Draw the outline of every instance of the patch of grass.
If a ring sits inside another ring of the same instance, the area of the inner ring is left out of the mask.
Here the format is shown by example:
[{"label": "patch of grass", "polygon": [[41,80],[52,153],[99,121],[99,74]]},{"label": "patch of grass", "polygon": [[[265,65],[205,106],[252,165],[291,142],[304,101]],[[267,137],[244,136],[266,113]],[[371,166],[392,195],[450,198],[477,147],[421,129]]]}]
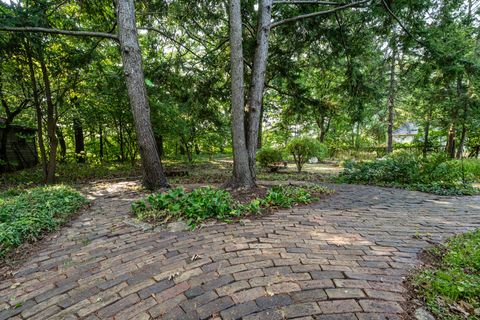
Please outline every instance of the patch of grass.
[{"label": "patch of grass", "polygon": [[71,188],[64,186],[56,186],[54,187],[39,187],[28,190],[15,192],[11,191],[3,192],[0,197],[0,258],[4,258],[6,254],[16,247],[26,242],[33,242],[42,237],[47,233],[56,229],[88,202],[84,198],[80,193]]},{"label": "patch of grass", "polygon": [[420,296],[425,302],[430,311],[439,319],[452,320],[468,319],[471,320],[480,318],[480,230],[451,238],[444,246],[436,248],[430,252],[435,258],[436,263],[414,276],[413,283]]},{"label": "patch of grass", "polygon": [[[119,177],[124,177],[137,176],[141,175],[141,171],[140,167],[127,162],[124,163],[114,162],[109,163],[87,163],[83,164],[75,163],[58,163],[56,175],[58,183],[73,184],[101,179],[109,179]],[[2,175],[0,179],[2,189],[7,189],[11,187],[19,188],[39,185],[43,183],[43,175],[41,166],[35,167],[6,174]]]},{"label": "patch of grass", "polygon": [[267,209],[276,207],[287,208],[297,204],[307,204],[315,200],[316,195],[332,193],[332,191],[324,187],[318,186],[278,186],[269,189],[265,198],[257,198],[245,204],[241,204],[232,198],[231,194],[226,190],[209,187],[198,188],[190,192],[185,191],[183,188],[176,188],[163,193],[152,194],[143,200],[137,201],[132,204],[132,209],[133,213],[138,219],[155,224],[163,224],[174,221],[181,220],[185,220],[193,229],[205,220],[214,219],[223,221],[227,221],[251,214],[258,214]]}]

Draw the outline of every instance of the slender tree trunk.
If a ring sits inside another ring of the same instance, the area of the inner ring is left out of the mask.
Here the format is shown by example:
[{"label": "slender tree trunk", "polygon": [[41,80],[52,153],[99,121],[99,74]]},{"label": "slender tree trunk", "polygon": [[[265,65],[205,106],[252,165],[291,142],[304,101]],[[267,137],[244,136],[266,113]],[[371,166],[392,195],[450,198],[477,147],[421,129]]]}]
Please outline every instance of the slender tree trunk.
[{"label": "slender tree trunk", "polygon": [[99,154],[100,160],[103,160],[104,154],[104,146],[103,135],[103,131],[102,126],[100,126],[99,131]]},{"label": "slender tree trunk", "polygon": [[117,0],[117,21],[119,33],[119,39],[127,88],[135,124],[137,140],[138,145],[142,162],[143,173],[143,183],[145,187],[152,190],[162,187],[168,187],[167,179],[164,173],[154,137],[150,116],[150,108],[146,89],[142,63],[142,57],[137,34],[134,3],[134,0]]},{"label": "slender tree trunk", "polygon": [[40,59],[40,64],[42,72],[45,89],[45,93],[47,106],[47,132],[49,140],[50,147],[49,152],[49,158],[47,168],[47,175],[46,182],[50,184],[56,183],[55,182],[56,164],[57,146],[58,143],[56,133],[56,109],[53,103],[52,99],[50,83],[48,72],[43,56]]},{"label": "slender tree trunk", "polygon": [[461,159],[459,158],[463,158],[463,155],[465,143],[467,130],[465,123],[462,126],[462,130],[460,139],[457,151],[456,158]]},{"label": "slender tree trunk", "polygon": [[162,157],[164,153],[163,136],[161,135],[156,135],[155,138],[157,146],[158,154],[159,152],[159,157]]},{"label": "slender tree trunk", "polygon": [[432,113],[430,108],[427,118],[427,120],[424,131],[424,137],[423,152],[423,156],[426,157],[428,152],[429,146],[429,139],[430,127],[431,117]]},{"label": "slender tree trunk", "polygon": [[62,130],[57,126],[56,127],[56,131],[58,142],[58,144],[60,148],[60,162],[62,163],[66,162],[66,159],[67,147],[64,135]]},{"label": "slender tree trunk", "polygon": [[75,149],[76,159],[78,163],[85,163],[86,159],[85,148],[85,143],[84,138],[83,127],[80,119],[76,118],[73,119],[73,123],[75,142]]},{"label": "slender tree trunk", "polygon": [[446,153],[448,154],[450,158],[454,158],[455,156],[455,147],[456,149],[455,142],[455,127],[454,123],[451,123],[449,129],[447,138]]},{"label": "slender tree trunk", "polygon": [[230,183],[232,187],[236,188],[240,187],[249,188],[256,186],[250,170],[249,161],[249,156],[247,148],[245,127],[244,96],[244,82],[243,49],[241,6],[241,0],[230,0],[229,11],[230,15],[229,20],[230,27],[231,65],[231,87],[232,95],[231,99],[232,105],[232,128],[233,152],[234,164],[232,181]]},{"label": "slender tree trunk", "polygon": [[43,113],[41,107],[40,99],[38,93],[37,85],[32,57],[31,49],[29,43],[27,43],[27,55],[29,68],[30,78],[33,94],[35,109],[36,113],[37,129],[38,142],[41,156],[41,160],[44,177],[45,182],[47,178],[47,158],[44,140],[43,137]]},{"label": "slender tree trunk", "polygon": [[7,155],[8,138],[9,134],[11,131],[11,126],[12,120],[8,116],[6,120],[5,119],[4,127],[1,131],[2,133],[0,143],[0,159],[4,162],[0,163],[0,167],[2,172],[6,172],[9,168],[9,161]]},{"label": "slender tree trunk", "polygon": [[255,53],[254,57],[251,83],[247,108],[248,112],[247,144],[249,165],[250,170],[253,181],[255,181],[255,168],[256,154],[258,142],[259,126],[261,114],[264,88],[268,54],[268,40],[270,31],[271,15],[273,0],[259,0],[259,15],[257,28],[256,45]]},{"label": "slender tree trunk", "polygon": [[262,103],[262,107],[260,111],[259,127],[258,131],[257,148],[258,149],[262,148],[263,142],[263,126],[264,112],[263,101]]},{"label": "slender tree trunk", "polygon": [[393,149],[393,132],[395,112],[395,99],[396,87],[395,72],[397,48],[395,32],[392,41],[392,51],[390,71],[390,80],[388,102],[388,118],[387,141],[387,153],[392,153]]}]

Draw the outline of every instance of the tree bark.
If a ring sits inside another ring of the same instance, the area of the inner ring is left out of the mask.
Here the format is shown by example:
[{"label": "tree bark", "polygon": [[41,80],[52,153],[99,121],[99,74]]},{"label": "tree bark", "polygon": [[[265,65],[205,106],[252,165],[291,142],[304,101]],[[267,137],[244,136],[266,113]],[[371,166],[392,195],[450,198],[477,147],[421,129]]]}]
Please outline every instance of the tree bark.
[{"label": "tree bark", "polygon": [[83,127],[81,121],[78,117],[73,119],[73,123],[75,142],[75,151],[76,159],[78,163],[86,163],[85,144],[84,138]]},{"label": "tree bark", "polygon": [[446,152],[450,158],[454,158],[455,156],[455,125],[452,123],[451,122],[449,129],[447,139]]},{"label": "tree bark", "polygon": [[60,163],[65,163],[66,161],[67,147],[64,135],[62,130],[57,126],[56,127],[56,132],[59,148],[60,146]]},{"label": "tree bark", "polygon": [[[260,111],[260,115],[258,133],[257,146],[257,150],[258,149],[262,148],[263,142],[263,127],[264,111],[263,102],[262,103],[262,107]],[[261,100],[263,101],[263,99]]]},{"label": "tree bark", "polygon": [[151,190],[157,189],[161,187],[168,187],[167,180],[163,170],[152,128],[150,116],[150,108],[145,83],[142,62],[141,50],[139,45],[136,24],[134,2],[133,0],[117,0],[117,21],[119,33],[119,40],[121,51],[124,71],[126,79],[127,89],[134,119],[138,145],[142,162],[143,172],[143,183],[145,187]]},{"label": "tree bark", "polygon": [[35,109],[36,112],[37,130],[38,141],[41,157],[42,166],[44,177],[45,182],[47,178],[47,159],[45,145],[43,137],[43,113],[41,107],[40,99],[38,93],[37,85],[31,50],[29,42],[26,45],[27,56],[29,68],[30,78],[33,94]]},{"label": "tree bark", "polygon": [[48,72],[45,62],[43,57],[40,57],[40,63],[45,89],[45,94],[47,106],[47,133],[49,140],[50,147],[49,150],[49,156],[47,168],[47,175],[46,182],[50,184],[56,183],[55,182],[56,164],[57,146],[58,143],[56,133],[56,109],[53,103],[52,99],[50,83]]},{"label": "tree bark", "polygon": [[241,187],[248,188],[254,187],[255,183],[250,170],[245,128],[244,119],[245,121],[244,102],[244,80],[242,22],[241,13],[241,0],[230,0],[229,10],[230,38],[230,43],[231,51],[230,55],[231,63],[231,77],[232,127],[233,155],[234,161],[233,176],[230,185],[235,188]]},{"label": "tree bark", "polygon": [[396,37],[394,33],[392,41],[392,52],[390,70],[390,82],[389,86],[388,107],[388,118],[387,141],[387,153],[393,153],[393,132],[395,112],[395,98],[396,88],[395,71],[397,50]]},{"label": "tree bark", "polygon": [[258,18],[255,55],[254,56],[252,76],[248,102],[247,107],[248,114],[247,143],[249,166],[252,178],[255,182],[255,168],[256,154],[258,142],[259,125],[262,111],[262,105],[268,54],[268,39],[270,31],[271,15],[273,0],[260,0]]},{"label": "tree bark", "polygon": [[2,163],[0,163],[0,167],[2,172],[5,172],[9,170],[9,161],[7,157],[8,136],[11,130],[11,124],[12,120],[7,118],[4,124],[4,128],[2,129],[2,133],[0,143],[0,160],[2,160]]},{"label": "tree bark", "polygon": [[465,143],[467,130],[465,123],[462,126],[462,130],[460,139],[457,151],[456,158],[459,159],[463,158],[463,155]]},{"label": "tree bark", "polygon": [[423,156],[426,157],[428,152],[429,144],[430,123],[431,122],[432,110],[430,109],[428,114],[426,123],[424,131],[424,137],[423,152]]},{"label": "tree bark", "polygon": [[103,160],[104,154],[104,146],[103,131],[102,126],[100,126],[99,131],[99,154],[100,160]]}]

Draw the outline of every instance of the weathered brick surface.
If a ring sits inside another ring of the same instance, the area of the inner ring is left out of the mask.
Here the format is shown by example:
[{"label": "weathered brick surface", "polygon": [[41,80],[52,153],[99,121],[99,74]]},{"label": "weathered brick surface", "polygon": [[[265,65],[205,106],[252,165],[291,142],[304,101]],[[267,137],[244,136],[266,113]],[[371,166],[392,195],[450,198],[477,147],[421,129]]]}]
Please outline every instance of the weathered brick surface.
[{"label": "weathered brick surface", "polygon": [[[213,224],[197,230],[172,233],[164,230],[146,231],[133,225],[128,217],[131,199],[138,198],[135,182],[119,182],[86,188],[87,193],[96,200],[91,208],[54,236],[50,236],[35,254],[13,272],[13,277],[0,282],[0,319],[127,319],[237,319],[242,317],[247,320],[296,318],[306,320],[318,319],[331,320],[401,319],[404,288],[402,282],[411,267],[419,263],[417,254],[424,248],[449,236],[480,226],[479,197],[463,198],[443,198],[414,192],[365,186],[337,186],[338,194],[306,207],[281,210],[274,214],[240,224]],[[417,234],[428,234],[428,239],[419,238]]]}]

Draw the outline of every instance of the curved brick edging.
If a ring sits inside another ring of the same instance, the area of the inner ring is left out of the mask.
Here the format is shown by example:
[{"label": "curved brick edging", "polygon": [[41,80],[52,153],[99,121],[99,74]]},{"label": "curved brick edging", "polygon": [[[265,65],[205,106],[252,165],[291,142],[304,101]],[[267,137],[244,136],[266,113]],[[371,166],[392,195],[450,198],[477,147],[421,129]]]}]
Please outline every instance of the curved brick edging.
[{"label": "curved brick edging", "polygon": [[446,237],[480,225],[480,198],[446,198],[409,191],[363,186],[344,185],[335,187],[339,193],[308,207],[280,211],[272,215],[240,224],[217,224],[192,232],[145,232],[123,222],[129,211],[130,201],[138,197],[134,191],[128,191],[132,183],[117,182],[102,190],[92,191],[92,196],[97,198],[90,211],[73,221],[70,226],[48,240],[46,246],[17,270],[14,277],[0,282],[0,319],[108,319],[205,319],[283,319],[287,318],[320,319],[400,319],[402,315],[403,279],[409,268],[418,263],[417,253],[425,247]]}]

